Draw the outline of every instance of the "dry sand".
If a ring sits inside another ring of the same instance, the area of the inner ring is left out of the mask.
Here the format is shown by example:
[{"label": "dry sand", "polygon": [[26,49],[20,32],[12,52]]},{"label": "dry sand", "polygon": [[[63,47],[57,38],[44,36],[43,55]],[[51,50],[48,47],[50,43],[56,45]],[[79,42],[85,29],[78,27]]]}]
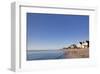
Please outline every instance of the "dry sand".
[{"label": "dry sand", "polygon": [[78,49],[63,49],[65,53],[65,58],[89,58],[89,48],[82,48]]}]

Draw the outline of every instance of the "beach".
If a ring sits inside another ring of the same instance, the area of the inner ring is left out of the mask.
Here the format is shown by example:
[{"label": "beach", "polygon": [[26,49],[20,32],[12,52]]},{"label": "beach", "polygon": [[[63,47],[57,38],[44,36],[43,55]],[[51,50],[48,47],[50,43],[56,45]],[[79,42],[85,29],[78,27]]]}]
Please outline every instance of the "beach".
[{"label": "beach", "polygon": [[79,48],[77,49],[63,49],[65,58],[89,58],[89,48]]},{"label": "beach", "polygon": [[68,49],[54,50],[28,50],[27,53],[27,60],[41,60],[54,59],[69,59],[73,58],[71,59],[76,58],[89,58],[89,48],[79,48],[75,49],[76,48],[72,49]]}]

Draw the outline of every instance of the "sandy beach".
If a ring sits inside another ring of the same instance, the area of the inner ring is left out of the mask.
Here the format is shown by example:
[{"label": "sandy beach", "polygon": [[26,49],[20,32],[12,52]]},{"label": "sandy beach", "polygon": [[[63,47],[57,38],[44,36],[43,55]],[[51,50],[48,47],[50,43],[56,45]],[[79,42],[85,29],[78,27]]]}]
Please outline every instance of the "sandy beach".
[{"label": "sandy beach", "polygon": [[66,58],[89,58],[89,48],[81,48],[77,49],[63,49],[65,57]]}]

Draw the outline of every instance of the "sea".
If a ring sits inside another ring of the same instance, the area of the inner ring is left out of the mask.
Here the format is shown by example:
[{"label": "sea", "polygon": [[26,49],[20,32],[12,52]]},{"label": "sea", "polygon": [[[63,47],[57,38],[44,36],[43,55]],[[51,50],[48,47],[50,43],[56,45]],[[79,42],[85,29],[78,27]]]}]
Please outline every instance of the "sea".
[{"label": "sea", "polygon": [[64,51],[62,50],[27,50],[27,61],[38,60],[43,60],[56,59],[64,59]]}]

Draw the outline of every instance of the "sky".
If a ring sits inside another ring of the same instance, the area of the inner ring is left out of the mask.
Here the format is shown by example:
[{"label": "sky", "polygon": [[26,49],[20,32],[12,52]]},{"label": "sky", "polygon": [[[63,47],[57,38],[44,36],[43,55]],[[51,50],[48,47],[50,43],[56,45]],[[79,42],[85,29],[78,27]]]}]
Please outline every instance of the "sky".
[{"label": "sky", "polygon": [[44,49],[42,50],[48,49],[46,50],[51,49],[60,49],[64,47],[69,46],[69,45],[79,43],[81,41],[89,40],[89,16],[83,15],[85,16],[81,15],[73,15],[57,14],[51,14],[35,13],[27,13],[27,46],[28,50],[40,50]]}]

